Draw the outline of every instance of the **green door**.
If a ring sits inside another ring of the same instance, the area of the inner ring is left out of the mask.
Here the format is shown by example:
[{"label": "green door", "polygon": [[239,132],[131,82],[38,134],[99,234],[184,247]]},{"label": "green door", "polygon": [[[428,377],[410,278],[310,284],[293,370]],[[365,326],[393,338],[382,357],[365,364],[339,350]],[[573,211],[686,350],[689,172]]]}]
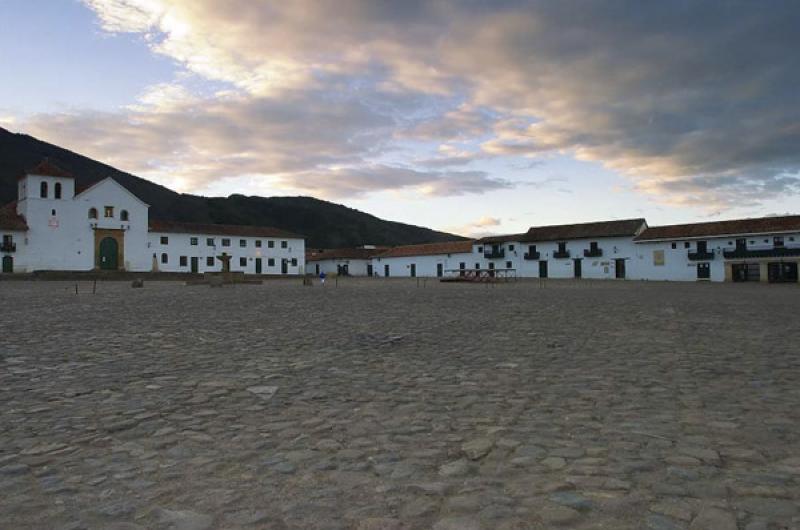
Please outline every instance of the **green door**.
[{"label": "green door", "polygon": [[191,257],[191,273],[195,274],[199,273],[199,258],[197,257]]},{"label": "green door", "polygon": [[104,270],[118,270],[118,245],[116,240],[111,237],[107,237],[102,239],[99,246],[99,254],[100,268]]},{"label": "green door", "polygon": [[262,274],[262,258],[256,258],[255,261],[255,273],[258,274]]},{"label": "green door", "polygon": [[13,273],[13,257],[7,255],[2,257],[2,272],[5,273]]}]

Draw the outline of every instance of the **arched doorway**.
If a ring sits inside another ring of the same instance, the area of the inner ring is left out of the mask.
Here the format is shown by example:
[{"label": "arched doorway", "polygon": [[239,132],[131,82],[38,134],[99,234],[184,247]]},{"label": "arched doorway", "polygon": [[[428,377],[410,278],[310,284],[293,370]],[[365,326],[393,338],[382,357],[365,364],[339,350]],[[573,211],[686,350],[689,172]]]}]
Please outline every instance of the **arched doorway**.
[{"label": "arched doorway", "polygon": [[101,269],[106,270],[118,270],[118,244],[115,238],[111,237],[105,237],[100,241],[99,250],[99,264]]},{"label": "arched doorway", "polygon": [[13,273],[13,257],[11,256],[5,255],[2,259],[2,272],[5,273]]}]

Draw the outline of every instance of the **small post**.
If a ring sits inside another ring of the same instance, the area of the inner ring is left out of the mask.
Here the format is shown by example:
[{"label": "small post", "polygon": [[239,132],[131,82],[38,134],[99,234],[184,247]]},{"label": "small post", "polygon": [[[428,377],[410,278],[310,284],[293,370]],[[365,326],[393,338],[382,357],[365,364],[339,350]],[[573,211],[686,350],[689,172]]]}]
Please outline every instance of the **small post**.
[{"label": "small post", "polygon": [[96,290],[97,280],[95,277],[93,284],[93,288],[92,293],[93,295],[96,294]]},{"label": "small post", "polygon": [[78,285],[79,284],[75,283],[75,294],[78,295]]},{"label": "small post", "polygon": [[339,280],[338,273],[335,279],[335,287],[338,287],[338,278]]}]

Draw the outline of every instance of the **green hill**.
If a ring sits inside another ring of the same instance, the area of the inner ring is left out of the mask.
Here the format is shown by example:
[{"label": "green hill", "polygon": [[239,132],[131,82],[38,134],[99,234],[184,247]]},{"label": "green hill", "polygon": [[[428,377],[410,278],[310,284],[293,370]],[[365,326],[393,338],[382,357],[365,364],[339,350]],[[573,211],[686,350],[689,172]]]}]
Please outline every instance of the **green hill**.
[{"label": "green hill", "polygon": [[383,220],[372,215],[341,205],[309,197],[267,197],[236,195],[226,197],[206,197],[180,193],[81,155],[23,134],[17,134],[0,128],[0,206],[16,199],[16,179],[26,169],[34,166],[45,158],[74,175],[79,189],[110,176],[150,205],[150,219],[173,221],[270,226],[306,235],[308,248],[329,248],[355,246],[364,244],[399,245],[462,239],[458,236],[408,224]]}]

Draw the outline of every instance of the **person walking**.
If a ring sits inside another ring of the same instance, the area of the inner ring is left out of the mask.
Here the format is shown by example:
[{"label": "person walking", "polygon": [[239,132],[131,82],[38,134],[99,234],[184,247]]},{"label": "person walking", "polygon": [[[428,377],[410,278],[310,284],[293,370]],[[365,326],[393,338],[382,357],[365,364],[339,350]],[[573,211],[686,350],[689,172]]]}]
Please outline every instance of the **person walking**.
[{"label": "person walking", "polygon": [[320,280],[321,284],[322,285],[324,286],[326,278],[326,273],[323,271],[321,271],[319,275]]}]

